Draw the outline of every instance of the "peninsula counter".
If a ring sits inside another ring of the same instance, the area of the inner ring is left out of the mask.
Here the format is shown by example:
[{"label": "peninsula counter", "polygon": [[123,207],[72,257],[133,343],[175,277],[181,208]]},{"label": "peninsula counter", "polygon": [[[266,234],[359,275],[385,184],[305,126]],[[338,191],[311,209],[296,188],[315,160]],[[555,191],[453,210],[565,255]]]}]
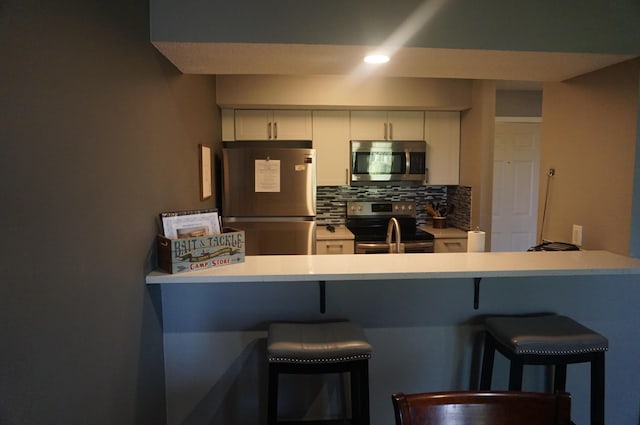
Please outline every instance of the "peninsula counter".
[{"label": "peninsula counter", "polygon": [[[167,425],[204,425],[208,423],[263,424],[266,381],[265,341],[267,325],[274,321],[308,321],[344,318],[360,322],[374,349],[370,365],[371,425],[384,425],[394,422],[390,394],[397,391],[410,392],[469,389],[478,366],[482,316],[552,311],[572,317],[608,337],[610,349],[606,357],[606,406],[607,424],[637,424],[640,387],[640,328],[637,310],[640,303],[640,260],[601,251],[572,252],[466,253],[287,256],[248,256],[243,263],[211,269],[174,274],[154,270],[145,278],[163,327]],[[567,390],[572,394],[573,422],[587,424],[589,408],[589,372],[579,365],[568,368]],[[293,413],[312,398],[326,397],[326,389],[336,390],[339,379],[304,391],[288,391],[284,397],[284,413]],[[524,389],[544,389],[544,374],[534,368],[525,371]],[[506,389],[508,366],[498,355],[493,379],[497,389]],[[326,286],[326,310],[318,309],[319,290]],[[472,293],[481,285],[480,304],[472,305]],[[336,413],[311,410],[310,415]]]},{"label": "peninsula counter", "polygon": [[146,278],[146,284],[259,282],[296,282],[343,280],[474,278],[495,277],[564,276],[603,274],[640,274],[640,260],[603,251],[569,251],[561,252],[542,251],[538,252],[498,252],[419,254],[333,255],[259,256],[247,256],[244,263],[203,270],[175,274],[153,271]]}]

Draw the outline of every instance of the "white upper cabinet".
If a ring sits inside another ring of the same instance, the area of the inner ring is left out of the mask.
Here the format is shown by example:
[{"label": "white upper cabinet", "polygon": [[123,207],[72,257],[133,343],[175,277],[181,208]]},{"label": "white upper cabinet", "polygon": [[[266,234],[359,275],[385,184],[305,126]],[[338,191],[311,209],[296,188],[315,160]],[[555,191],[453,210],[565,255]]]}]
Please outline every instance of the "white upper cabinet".
[{"label": "white upper cabinet", "polygon": [[222,109],[222,135],[224,141],[243,140],[311,140],[317,153],[317,185],[322,186],[336,186],[349,185],[350,140],[427,140],[428,185],[459,185],[460,127],[460,113],[447,111],[409,111],[327,110],[312,111],[306,110],[286,110]]},{"label": "white upper cabinet", "polygon": [[426,111],[425,118],[424,132],[427,143],[428,185],[455,185],[459,184],[460,129],[460,112]]},{"label": "white upper cabinet", "polygon": [[235,140],[312,140],[312,118],[311,111],[303,110],[235,110],[234,118]]},{"label": "white upper cabinet", "polygon": [[235,141],[235,134],[234,109],[222,109],[221,112],[222,141]]},{"label": "white upper cabinet", "polygon": [[424,140],[424,111],[388,111],[389,134],[388,140]]},{"label": "white upper cabinet", "polygon": [[340,186],[349,184],[350,138],[350,132],[349,111],[323,111],[313,111],[313,146],[316,150],[317,173],[316,176],[318,186]]},{"label": "white upper cabinet", "polygon": [[351,111],[351,140],[424,140],[424,112],[420,111]]}]

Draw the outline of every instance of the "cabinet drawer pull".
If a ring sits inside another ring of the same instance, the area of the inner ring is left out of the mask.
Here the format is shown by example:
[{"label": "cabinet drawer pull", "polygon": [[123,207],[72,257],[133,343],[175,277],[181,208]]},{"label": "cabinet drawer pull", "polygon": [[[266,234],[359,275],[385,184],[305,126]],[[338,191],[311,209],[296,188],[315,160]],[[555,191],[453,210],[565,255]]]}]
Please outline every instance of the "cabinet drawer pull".
[{"label": "cabinet drawer pull", "polygon": [[272,137],[272,125],[270,121],[268,124],[268,139],[271,139]]}]

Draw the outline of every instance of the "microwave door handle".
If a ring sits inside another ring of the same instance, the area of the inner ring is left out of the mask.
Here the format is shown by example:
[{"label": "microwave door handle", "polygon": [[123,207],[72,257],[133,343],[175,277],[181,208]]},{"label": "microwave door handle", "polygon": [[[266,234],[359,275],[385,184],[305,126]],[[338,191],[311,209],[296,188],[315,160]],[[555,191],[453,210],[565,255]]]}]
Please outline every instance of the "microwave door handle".
[{"label": "microwave door handle", "polygon": [[409,176],[411,170],[410,167],[411,169],[410,157],[411,159],[410,151],[409,149],[405,149],[405,175],[408,176]]}]

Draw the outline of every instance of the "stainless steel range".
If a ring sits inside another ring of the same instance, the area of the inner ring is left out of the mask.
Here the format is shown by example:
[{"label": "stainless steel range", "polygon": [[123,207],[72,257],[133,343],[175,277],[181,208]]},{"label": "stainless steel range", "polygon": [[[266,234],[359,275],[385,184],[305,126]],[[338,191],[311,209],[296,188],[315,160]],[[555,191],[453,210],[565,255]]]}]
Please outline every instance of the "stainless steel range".
[{"label": "stainless steel range", "polygon": [[432,253],[434,249],[434,236],[416,227],[416,219],[415,204],[411,202],[376,201],[372,202],[347,202],[347,213],[346,226],[355,235],[355,254],[369,254],[394,252],[407,253]]}]

